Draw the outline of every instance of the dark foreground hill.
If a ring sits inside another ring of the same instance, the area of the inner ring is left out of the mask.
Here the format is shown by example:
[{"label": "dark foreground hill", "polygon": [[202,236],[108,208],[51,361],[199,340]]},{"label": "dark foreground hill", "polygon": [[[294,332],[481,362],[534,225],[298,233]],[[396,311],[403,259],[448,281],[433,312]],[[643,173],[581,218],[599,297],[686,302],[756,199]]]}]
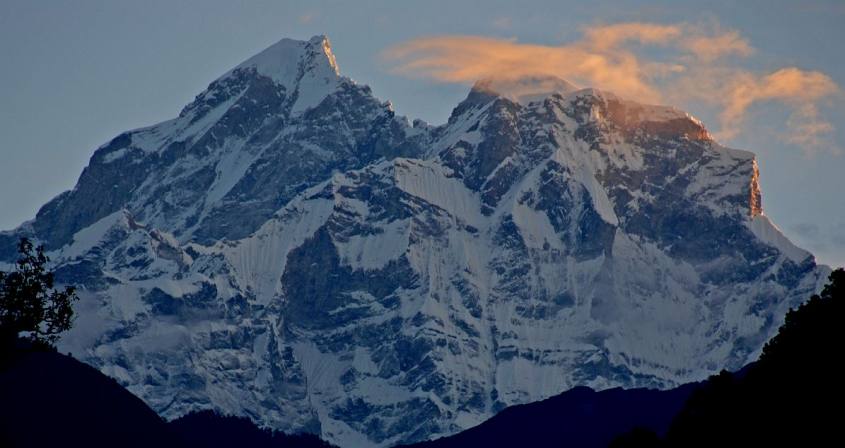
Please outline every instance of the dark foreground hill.
[{"label": "dark foreground hill", "polygon": [[618,388],[597,392],[585,387],[579,387],[543,401],[508,408],[480,425],[452,436],[412,445],[416,448],[489,447],[499,446],[524,447],[567,446],[583,448],[607,446],[616,436],[636,428],[646,428],[658,434],[664,434],[675,415],[680,411],[687,399],[700,384],[695,383],[668,390],[634,389],[626,390]]},{"label": "dark foreground hill", "polygon": [[167,424],[141,400],[95,369],[72,358],[52,351],[27,350],[23,353],[17,353],[16,359],[8,360],[0,375],[0,446],[19,447],[109,446],[143,447],[164,446],[179,446]]},{"label": "dark foreground hill", "polygon": [[102,447],[211,448],[236,446],[262,448],[329,448],[333,446],[312,435],[288,435],[258,428],[247,419],[219,415],[212,412],[193,414],[168,423],[161,418],[140,399],[94,368],[65,355],[46,349],[39,349],[18,347],[3,354],[0,364],[0,447]]},{"label": "dark foreground hill", "polygon": [[213,448],[236,447],[263,448],[332,448],[332,445],[311,434],[296,434],[292,435],[257,428],[254,423],[247,418],[230,416],[222,416],[212,411],[203,411],[184,416],[169,423],[170,427],[189,448]]}]

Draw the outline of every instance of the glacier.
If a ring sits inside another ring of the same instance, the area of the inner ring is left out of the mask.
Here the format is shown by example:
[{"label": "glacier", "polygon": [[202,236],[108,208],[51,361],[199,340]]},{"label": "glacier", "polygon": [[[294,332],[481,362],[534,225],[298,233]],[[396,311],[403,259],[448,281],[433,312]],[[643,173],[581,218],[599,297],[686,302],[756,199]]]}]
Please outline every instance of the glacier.
[{"label": "glacier", "polygon": [[58,281],[80,286],[74,327],[61,342],[60,349],[109,374],[168,420],[204,408],[247,417],[277,430],[313,432],[340,446],[392,446],[451,434],[478,424],[507,406],[540,400],[577,386],[669,388],[754,361],[789,309],[819,289],[831,270],[791,243],[763,213],[755,155],[719,145],[699,120],[673,107],[641,104],[551,77],[478,81],[445,124],[435,126],[396,115],[390,104],[374,97],[370,88],[342,76],[326,36],[303,41],[284,39],[214,80],[176,119],[121,134],[96,150],[75,187],[45,204],[34,219],[0,235],[0,268],[14,260],[16,239],[24,235],[48,246]]}]

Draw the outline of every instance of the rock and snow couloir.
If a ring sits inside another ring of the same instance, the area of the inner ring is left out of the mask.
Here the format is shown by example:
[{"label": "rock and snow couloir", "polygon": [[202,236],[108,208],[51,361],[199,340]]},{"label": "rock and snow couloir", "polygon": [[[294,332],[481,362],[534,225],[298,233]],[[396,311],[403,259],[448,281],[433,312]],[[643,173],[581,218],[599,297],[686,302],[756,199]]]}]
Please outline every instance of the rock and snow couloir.
[{"label": "rock and snow couloir", "polygon": [[216,80],[173,120],[122,134],[96,150],[75,188],[47,203],[33,220],[0,235],[0,261],[12,261],[15,239],[25,234],[48,245],[61,280],[82,286],[76,324],[61,347],[116,379],[168,419],[207,407],[252,418],[256,423],[287,431],[312,431],[341,446],[387,446],[450,434],[479,423],[506,406],[547,398],[577,385],[669,387],[752,361],[790,308],[816,290],[829,271],[808,253],[792,245],[762,213],[754,154],[720,146],[697,119],[670,107],[644,105],[551,78],[480,81],[441,127],[407,121],[364,87],[341,75],[325,36],[306,41],[282,40]]}]

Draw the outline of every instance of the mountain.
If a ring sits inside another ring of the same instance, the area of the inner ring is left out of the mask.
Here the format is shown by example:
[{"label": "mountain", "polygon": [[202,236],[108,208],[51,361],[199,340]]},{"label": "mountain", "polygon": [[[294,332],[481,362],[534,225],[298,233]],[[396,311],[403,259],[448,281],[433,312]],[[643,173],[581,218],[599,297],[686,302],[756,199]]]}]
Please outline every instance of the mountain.
[{"label": "mountain", "polygon": [[583,89],[551,77],[481,80],[442,126],[399,117],[367,87],[341,76],[327,38],[319,36],[306,41],[283,40],[217,79],[173,120],[121,134],[95,151],[75,187],[46,204],[33,220],[0,235],[0,260],[13,260],[15,240],[26,235],[47,245],[60,281],[82,286],[75,327],[60,347],[111,376],[169,420],[205,408],[249,418],[260,425],[286,431],[310,431],[340,446],[389,446],[452,434],[476,425],[509,406],[541,400],[577,386],[670,388],[725,369],[737,369],[756,358],[789,309],[817,290],[830,270],[787,240],[763,213],[754,154],[720,146],[697,119],[671,107],[639,104],[596,89]]}]

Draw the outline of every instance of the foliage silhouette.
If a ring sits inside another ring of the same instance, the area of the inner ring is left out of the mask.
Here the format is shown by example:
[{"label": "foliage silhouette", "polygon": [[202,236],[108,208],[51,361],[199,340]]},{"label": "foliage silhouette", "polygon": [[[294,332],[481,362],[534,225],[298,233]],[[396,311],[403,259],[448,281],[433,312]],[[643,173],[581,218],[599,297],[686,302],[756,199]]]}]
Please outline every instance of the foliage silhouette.
[{"label": "foliage silhouette", "polygon": [[43,246],[34,247],[31,241],[22,237],[18,244],[18,251],[20,256],[11,272],[0,272],[0,341],[7,350],[21,334],[26,334],[31,341],[37,345],[52,346],[58,339],[60,334],[71,327],[73,314],[72,303],[78,299],[73,286],[67,286],[62,290],[54,289],[54,274],[46,268],[49,258],[45,255]]}]

